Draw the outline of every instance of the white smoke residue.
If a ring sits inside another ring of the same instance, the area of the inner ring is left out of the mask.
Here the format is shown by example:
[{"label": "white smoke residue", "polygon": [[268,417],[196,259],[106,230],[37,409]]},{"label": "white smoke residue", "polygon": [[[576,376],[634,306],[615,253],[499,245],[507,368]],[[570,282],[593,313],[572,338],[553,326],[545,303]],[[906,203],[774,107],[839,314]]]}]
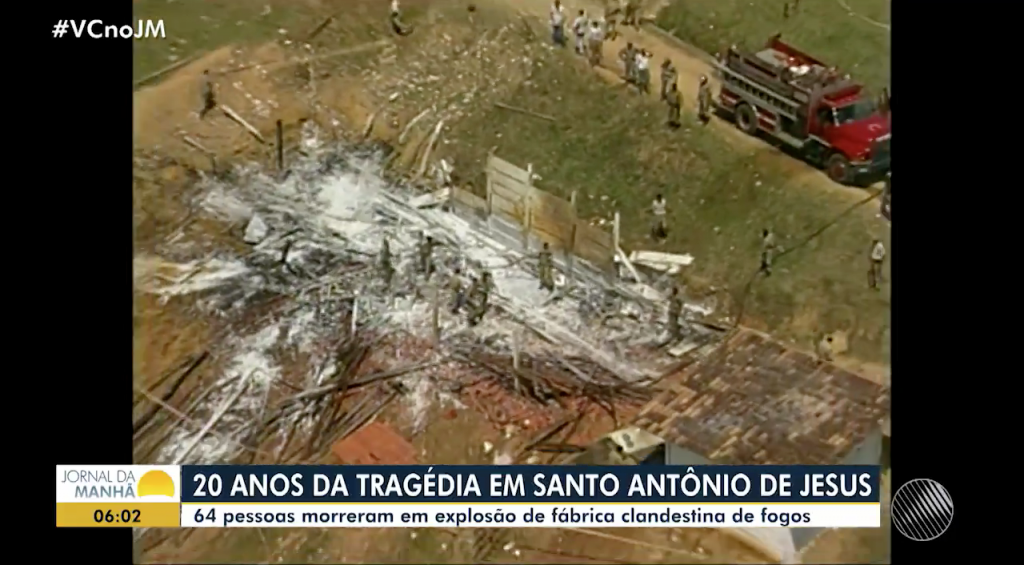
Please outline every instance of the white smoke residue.
[{"label": "white smoke residue", "polygon": [[[614,325],[605,324],[594,315],[595,304],[606,299],[609,287],[598,274],[579,262],[573,291],[556,298],[540,287],[535,270],[535,251],[523,251],[517,229],[494,220],[489,224],[438,208],[419,210],[405,203],[416,194],[381,178],[380,156],[327,148],[308,161],[297,165],[283,182],[252,169],[236,171],[238,179],[231,186],[208,178],[198,202],[203,213],[232,225],[258,216],[267,229],[245,254],[222,252],[181,265],[142,255],[135,260],[136,288],[165,297],[192,295],[202,310],[227,319],[238,319],[268,294],[287,297],[289,304],[268,318],[251,321],[245,334],[222,342],[220,358],[229,360],[219,380],[247,383],[237,402],[184,459],[183,463],[228,462],[241,448],[223,437],[239,438],[266,407],[268,391],[281,376],[281,351],[290,347],[311,356],[309,373],[301,382],[309,388],[329,377],[335,370],[320,350],[352,331],[338,322],[353,307],[360,327],[372,323],[380,332],[426,342],[432,338],[430,289],[414,269],[417,242],[424,232],[442,243],[434,255],[438,271],[431,284],[443,282],[456,264],[470,275],[489,269],[496,285],[490,301],[497,306],[477,327],[469,327],[464,316],[450,314],[446,296],[438,314],[443,338],[468,343],[502,343],[525,322],[555,343],[534,340],[530,346],[587,358],[628,380],[652,377],[652,366],[666,366],[675,360],[664,356],[643,367],[624,348],[656,344],[665,337],[664,310],[655,305],[618,298],[610,308],[620,313]],[[430,390],[431,381],[418,374],[403,378],[413,392],[412,420],[422,426],[430,403],[445,395]],[[389,291],[371,267],[385,237],[389,241],[396,271],[394,286]],[[160,462],[173,461],[195,440],[194,431],[178,430],[160,453]],[[236,382],[207,399],[197,413],[208,419],[235,391]],[[412,362],[400,354],[390,360],[396,366]],[[352,269],[354,262],[370,266]]]}]

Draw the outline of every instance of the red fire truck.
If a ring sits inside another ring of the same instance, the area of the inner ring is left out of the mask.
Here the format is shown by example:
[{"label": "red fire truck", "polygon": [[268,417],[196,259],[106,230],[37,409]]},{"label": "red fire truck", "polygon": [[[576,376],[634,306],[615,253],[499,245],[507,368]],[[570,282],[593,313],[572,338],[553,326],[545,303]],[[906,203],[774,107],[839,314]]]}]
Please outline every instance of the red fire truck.
[{"label": "red fire truck", "polygon": [[823,168],[831,179],[842,184],[867,184],[881,179],[890,169],[890,119],[888,113],[881,111],[873,100],[865,96],[863,86],[781,40],[779,35],[771,38],[764,49],[750,53],[731,47],[716,65],[716,75],[722,85],[716,104],[722,113],[730,115],[741,130],[753,136],[759,132],[792,148],[810,163]]}]

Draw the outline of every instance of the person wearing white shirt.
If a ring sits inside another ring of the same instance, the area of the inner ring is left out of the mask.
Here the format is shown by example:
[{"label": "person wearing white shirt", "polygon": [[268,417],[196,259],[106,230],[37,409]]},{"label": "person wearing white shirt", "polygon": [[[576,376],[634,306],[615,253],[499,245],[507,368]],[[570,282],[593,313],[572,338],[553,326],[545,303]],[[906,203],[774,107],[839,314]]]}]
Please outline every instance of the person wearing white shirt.
[{"label": "person wearing white shirt", "polygon": [[645,94],[649,91],[650,77],[649,67],[651,54],[647,51],[642,49],[637,53],[635,65],[637,81],[637,86],[640,91]]},{"label": "person wearing white shirt", "polygon": [[565,19],[564,9],[560,0],[555,0],[550,11],[550,22],[552,29],[552,40],[554,44],[561,47],[565,45],[564,25]]},{"label": "person wearing white shirt", "polygon": [[886,254],[886,249],[880,240],[876,239],[873,242],[870,255],[871,266],[869,274],[869,287],[873,289],[877,290],[882,279],[882,272],[883,264]]},{"label": "person wearing white shirt", "polygon": [[585,11],[581,9],[573,23],[572,29],[574,34],[575,42],[575,50],[578,55],[583,55],[585,52],[586,44],[585,39],[588,29],[588,21]]},{"label": "person wearing white shirt", "polygon": [[593,66],[600,65],[603,53],[603,43],[605,36],[605,32],[601,20],[590,21],[587,40],[587,51],[589,63]]}]

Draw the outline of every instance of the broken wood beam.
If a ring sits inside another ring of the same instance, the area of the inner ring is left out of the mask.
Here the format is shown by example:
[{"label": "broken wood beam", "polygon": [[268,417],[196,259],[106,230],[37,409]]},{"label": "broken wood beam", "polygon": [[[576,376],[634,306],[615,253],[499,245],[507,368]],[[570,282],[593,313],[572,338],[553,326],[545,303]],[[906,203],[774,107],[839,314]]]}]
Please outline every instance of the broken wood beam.
[{"label": "broken wood beam", "polygon": [[[203,353],[195,357],[184,369],[161,399],[165,402],[169,401],[179,389],[184,382],[209,356],[209,351],[204,351]],[[133,424],[133,436],[139,432],[161,409],[160,405],[155,404]]]},{"label": "broken wood beam", "polygon": [[308,42],[313,39],[328,27],[334,20],[334,14],[328,16],[311,31],[311,33],[307,35],[306,42]]},{"label": "broken wood beam", "polygon": [[171,465],[180,465],[191,453],[222,417],[226,414],[245,391],[247,387],[247,381],[243,380],[239,384],[235,393],[220,406],[217,411],[204,426],[193,438],[188,447],[177,456]]},{"label": "broken wood beam", "polygon": [[215,153],[211,150],[207,148],[194,139],[187,135],[184,135],[182,139],[188,145],[210,157],[215,156]]},{"label": "broken wood beam", "polygon": [[415,179],[421,178],[425,173],[428,165],[431,152],[436,143],[445,122],[445,120],[441,118],[435,127],[433,132],[427,142],[421,162],[416,174]]},{"label": "broken wood beam", "polygon": [[280,119],[276,121],[276,154],[277,168],[279,172],[284,171],[284,153],[283,130],[283,123]]},{"label": "broken wood beam", "polygon": [[258,129],[242,118],[239,114],[229,107],[222,104],[219,107],[227,117],[238,124],[245,129],[261,144],[266,144],[266,141],[260,133]]},{"label": "broken wood beam", "polygon": [[616,244],[616,253],[618,258],[626,268],[637,283],[642,283],[644,282],[641,276],[632,263],[625,252]]},{"label": "broken wood beam", "polygon": [[502,103],[494,103],[494,106],[498,108],[534,117],[540,119],[553,122],[558,120],[553,116],[536,112]]},{"label": "broken wood beam", "polygon": [[432,111],[429,108],[422,111],[414,117],[410,121],[403,129],[399,136],[398,140],[398,144],[400,145],[405,143],[408,134],[413,126],[420,120]]}]

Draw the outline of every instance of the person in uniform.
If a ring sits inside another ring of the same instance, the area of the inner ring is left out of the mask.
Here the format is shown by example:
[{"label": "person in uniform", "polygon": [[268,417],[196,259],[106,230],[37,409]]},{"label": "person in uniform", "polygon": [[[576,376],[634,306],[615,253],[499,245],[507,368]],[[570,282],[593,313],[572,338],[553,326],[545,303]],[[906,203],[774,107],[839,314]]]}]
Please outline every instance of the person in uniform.
[{"label": "person in uniform", "polygon": [[627,83],[635,83],[635,68],[637,51],[632,42],[627,42],[627,44],[619,53],[619,57],[624,66],[624,78]]},{"label": "person in uniform", "polygon": [[677,286],[673,286],[669,297],[668,314],[668,325],[671,338],[677,339],[681,336],[682,332],[681,320],[683,312],[683,301]]},{"label": "person in uniform", "polygon": [[381,276],[385,283],[386,287],[390,288],[393,279],[394,271],[393,261],[388,238],[385,237],[382,242],[379,257],[379,262],[378,266]]},{"label": "person in uniform", "polygon": [[546,241],[543,245],[538,258],[538,272],[541,288],[549,291],[553,291],[555,287],[554,280],[554,274],[553,257],[548,243]]},{"label": "person in uniform", "polygon": [[760,271],[768,277],[771,273],[771,268],[776,248],[777,250],[774,234],[767,228],[762,231],[762,247]]},{"label": "person in uniform", "polygon": [[419,261],[418,265],[420,271],[428,280],[434,271],[434,266],[432,256],[433,250],[436,245],[436,243],[431,236],[424,236],[421,232],[421,238],[418,249],[419,257]]},{"label": "person in uniform", "polygon": [[645,94],[649,93],[650,81],[650,71],[649,67],[652,54],[646,50],[642,49],[636,54],[635,71],[635,75],[636,85],[639,91]]},{"label": "person in uniform", "polygon": [[451,293],[451,314],[458,314],[465,305],[466,300],[465,287],[460,268],[456,267],[453,271],[448,283],[448,288]]},{"label": "person in uniform", "polygon": [[668,125],[671,127],[679,127],[681,124],[681,115],[682,97],[679,92],[676,84],[672,83],[666,96],[665,100],[668,107]]},{"label": "person in uniform", "polygon": [[587,45],[587,53],[589,62],[591,66],[599,66],[601,62],[603,53],[603,42],[605,38],[605,33],[599,21],[591,21],[588,32]]},{"label": "person in uniform", "polygon": [[662,101],[666,101],[671,86],[676,84],[678,74],[670,59],[666,58],[661,65],[660,70],[660,97]]},{"label": "person in uniform", "polygon": [[489,271],[484,270],[480,279],[474,279],[470,290],[469,297],[471,308],[469,319],[469,323],[472,327],[478,324],[486,313],[489,305],[489,295],[493,288],[493,280]]},{"label": "person in uniform", "polygon": [[203,119],[208,112],[216,108],[217,104],[215,98],[215,91],[213,83],[208,70],[204,70],[202,73],[201,85],[202,107],[199,113],[200,119]]},{"label": "person in uniform", "polygon": [[560,47],[564,47],[565,43],[564,25],[565,21],[565,16],[564,9],[561,4],[560,0],[555,0],[550,10],[549,17],[552,33],[552,40],[554,44]]},{"label": "person in uniform", "polygon": [[638,9],[637,0],[626,0],[626,4],[624,10],[624,15],[622,23],[625,25],[631,25],[638,28],[638,20],[637,15]]},{"label": "person in uniform", "polygon": [[880,289],[879,284],[882,280],[883,261],[886,255],[886,249],[880,240],[875,239],[872,244],[870,256],[869,287],[876,290]]},{"label": "person in uniform", "polygon": [[575,51],[577,55],[585,55],[586,51],[586,36],[589,30],[588,22],[585,11],[580,9],[577,16],[574,21],[572,27],[575,40]]},{"label": "person in uniform", "polygon": [[711,98],[711,92],[709,83],[707,77],[702,75],[699,80],[698,99],[698,116],[701,121],[706,123],[710,120]]},{"label": "person in uniform", "polygon": [[666,223],[667,207],[666,201],[660,193],[653,199],[651,211],[654,218],[654,222],[652,228],[652,237],[659,241],[667,238],[667,227]]},{"label": "person in uniform", "polygon": [[826,362],[832,362],[833,350],[832,346],[833,340],[831,335],[826,335],[817,343],[816,352],[819,361]]}]

